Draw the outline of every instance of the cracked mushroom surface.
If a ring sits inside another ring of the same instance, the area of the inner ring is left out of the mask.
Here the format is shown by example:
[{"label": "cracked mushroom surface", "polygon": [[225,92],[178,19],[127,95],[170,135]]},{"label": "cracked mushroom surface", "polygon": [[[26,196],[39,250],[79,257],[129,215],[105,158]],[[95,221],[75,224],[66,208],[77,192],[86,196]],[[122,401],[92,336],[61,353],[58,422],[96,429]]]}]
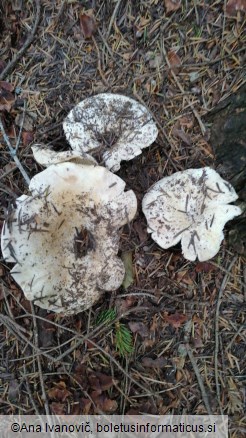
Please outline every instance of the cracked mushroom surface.
[{"label": "cracked mushroom surface", "polygon": [[150,146],[155,140],[158,134],[157,128],[148,110],[142,105],[130,98],[119,94],[103,93],[84,100],[74,107],[67,116],[63,124],[63,128],[67,139],[73,150],[91,154],[98,162],[114,172],[120,169],[120,164],[122,160],[129,160],[141,154],[143,148]]},{"label": "cracked mushroom surface", "polygon": [[67,314],[74,314],[89,308],[99,299],[103,292],[117,289],[122,283],[125,272],[123,263],[117,255],[119,244],[119,228],[135,217],[137,205],[135,194],[131,191],[124,192],[125,184],[123,180],[103,167],[76,164],[71,161],[49,166],[49,167],[32,178],[29,188],[32,195],[23,195],[16,200],[16,206],[9,213],[2,230],[1,243],[3,255],[6,261],[16,263],[10,273],[24,292],[26,297],[42,308]]},{"label": "cracked mushroom surface", "polygon": [[219,174],[209,167],[199,169],[191,169],[179,172],[164,178],[154,184],[143,198],[142,207],[148,223],[148,232],[151,233],[153,240],[165,249],[172,247],[181,241],[182,251],[185,258],[189,260],[193,261],[197,258],[201,261],[205,261],[210,259],[216,255],[219,250],[221,242],[224,238],[223,229],[226,222],[241,214],[241,209],[233,205],[228,205],[228,203],[235,201],[238,197],[234,189],[231,184],[221,178]]}]

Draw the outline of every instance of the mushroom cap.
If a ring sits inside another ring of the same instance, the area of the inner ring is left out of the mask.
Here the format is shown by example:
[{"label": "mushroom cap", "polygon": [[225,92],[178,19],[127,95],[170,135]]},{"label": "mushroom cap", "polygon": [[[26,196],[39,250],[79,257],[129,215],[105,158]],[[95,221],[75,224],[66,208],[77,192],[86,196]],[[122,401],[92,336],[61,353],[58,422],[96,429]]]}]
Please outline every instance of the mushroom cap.
[{"label": "mushroom cap", "polygon": [[148,223],[148,232],[151,233],[153,240],[159,244],[162,248],[167,249],[181,241],[182,251],[185,258],[189,260],[194,261],[197,257],[201,261],[207,260],[215,256],[219,250],[221,242],[224,238],[223,229],[226,222],[241,214],[241,210],[239,207],[227,204],[237,199],[238,197],[233,187],[226,181],[222,179],[218,173],[209,167],[198,169],[191,169],[179,172],[162,179],[152,186],[143,199],[142,203],[142,207]]},{"label": "mushroom cap", "polygon": [[16,200],[16,208],[11,212],[10,219],[5,221],[1,238],[1,244],[3,255],[7,262],[15,262],[11,273],[16,282],[21,286],[27,298],[43,308],[67,314],[77,313],[90,307],[99,299],[103,292],[117,289],[123,281],[125,272],[123,262],[117,257],[119,241],[119,228],[132,219],[136,213],[137,203],[135,195],[132,191],[124,192],[125,184],[119,177],[113,174],[103,167],[82,165],[69,162],[52,165],[32,178],[29,188],[32,196],[23,195]]},{"label": "mushroom cap", "polygon": [[134,100],[128,97],[117,94],[103,93],[83,100],[70,111],[63,124],[63,128],[66,136],[73,150],[87,152],[99,158],[104,163],[107,168],[115,172],[120,169],[120,162],[123,160],[130,160],[136,156],[141,154],[142,149],[153,143],[158,135],[158,131],[150,113],[145,107]]},{"label": "mushroom cap", "polygon": [[71,150],[59,152],[49,149],[45,145],[41,144],[36,144],[31,147],[35,160],[40,164],[45,167],[47,167],[53,164],[58,164],[58,163],[71,161],[77,164],[82,164],[93,165],[97,164],[96,160],[88,154],[75,151]]}]

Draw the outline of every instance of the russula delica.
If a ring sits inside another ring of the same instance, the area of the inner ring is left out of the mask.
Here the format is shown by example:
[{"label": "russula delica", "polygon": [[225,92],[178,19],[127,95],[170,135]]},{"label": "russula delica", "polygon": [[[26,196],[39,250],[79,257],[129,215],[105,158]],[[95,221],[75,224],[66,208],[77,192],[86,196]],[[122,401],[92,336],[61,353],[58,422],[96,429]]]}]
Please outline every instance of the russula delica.
[{"label": "russula delica", "polygon": [[152,234],[152,239],[165,249],[175,245],[181,240],[182,251],[185,258],[189,260],[193,261],[197,258],[201,261],[206,261],[216,255],[220,248],[220,244],[224,237],[223,229],[226,222],[241,214],[241,209],[236,206],[227,204],[237,199],[238,197],[234,189],[229,183],[222,179],[218,173],[209,167],[199,169],[191,169],[179,172],[162,179],[152,186],[143,199],[142,205],[148,224],[148,232]]},{"label": "russula delica", "polygon": [[141,154],[142,149],[152,144],[155,140],[158,134],[157,128],[149,112],[145,107],[134,100],[128,97],[117,94],[104,93],[86,99],[81,102],[72,109],[66,118],[63,124],[63,128],[67,139],[70,144],[72,149],[79,152],[88,153],[96,158],[100,164],[104,164],[109,169],[114,172],[119,170],[121,160],[130,160],[136,156]]},{"label": "russula delica", "polygon": [[16,208],[11,211],[3,227],[1,239],[2,252],[6,261],[16,263],[10,273],[23,290],[27,298],[43,308],[67,314],[77,313],[90,307],[99,299],[103,292],[117,289],[122,283],[125,272],[123,263],[118,256],[119,228],[132,219],[136,213],[137,201],[133,191],[124,192],[125,184],[123,180],[101,166],[77,164],[69,161],[49,165],[49,167],[32,178],[29,188],[31,196],[23,195],[16,200]]}]

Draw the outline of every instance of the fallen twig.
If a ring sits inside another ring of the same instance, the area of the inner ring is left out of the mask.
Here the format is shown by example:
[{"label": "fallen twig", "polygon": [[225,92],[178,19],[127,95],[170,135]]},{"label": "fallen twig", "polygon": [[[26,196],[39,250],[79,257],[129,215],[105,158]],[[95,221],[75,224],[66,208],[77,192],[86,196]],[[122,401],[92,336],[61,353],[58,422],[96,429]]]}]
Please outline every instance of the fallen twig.
[{"label": "fallen twig", "polygon": [[203,401],[209,415],[212,415],[212,411],[210,406],[208,396],[206,392],[204,384],[199,370],[191,348],[189,344],[186,344],[186,350],[188,354],[189,358],[195,373],[200,389]]},{"label": "fallen twig", "polygon": [[30,386],[29,381],[27,375],[26,364],[24,360],[23,365],[24,374],[23,376],[25,380],[27,390],[32,406],[34,410],[35,414],[39,416],[40,414],[34,399],[33,396]]},{"label": "fallen twig", "polygon": [[29,186],[30,182],[30,179],[20,161],[16,153],[16,149],[12,147],[12,146],[6,133],[3,125],[1,117],[0,118],[0,129],[2,133],[3,137],[4,140],[10,152],[11,157],[13,158],[17,166],[25,180],[27,185]]},{"label": "fallen twig", "polygon": [[24,106],[22,116],[21,125],[20,123],[20,128],[16,144],[15,149],[15,150],[16,155],[20,144],[22,132],[23,130],[24,123],[26,111],[26,101],[24,101]]},{"label": "fallen twig", "polygon": [[221,414],[222,416],[223,412],[220,397],[220,389],[218,371],[218,363],[219,341],[219,312],[220,306],[222,299],[222,295],[224,291],[227,284],[229,278],[230,272],[237,259],[237,256],[235,256],[229,266],[226,274],[223,279],[219,292],[217,302],[215,316],[215,344],[214,357],[215,375],[216,393],[220,409]]},{"label": "fallen twig", "polygon": [[111,30],[112,27],[114,22],[117,15],[118,9],[120,5],[121,1],[122,0],[118,0],[116,4],[112,15],[110,21],[107,31],[107,38],[109,37]]},{"label": "fallen twig", "polygon": [[[50,413],[49,409],[49,406],[47,398],[45,389],[43,376],[42,371],[42,367],[41,362],[40,355],[37,355],[37,360],[39,375],[40,382],[42,393],[42,397],[44,404],[46,414],[48,417]],[[30,302],[32,314],[33,316],[33,330],[34,344],[36,347],[36,349],[39,349],[38,334],[37,322],[36,322],[34,306],[32,302]]]},{"label": "fallen twig", "polygon": [[212,415],[212,409],[211,409],[207,393],[199,370],[191,348],[189,344],[190,333],[192,328],[192,321],[190,320],[186,323],[185,328],[186,326],[184,338],[185,343],[185,347],[191,363],[195,373],[200,389],[203,401],[209,415]]},{"label": "fallen twig", "polygon": [[243,274],[244,282],[244,299],[246,302],[246,266],[244,266]]},{"label": "fallen twig", "polygon": [[[45,411],[47,418],[47,420],[50,426],[52,425],[50,415],[49,403],[47,397],[45,389],[43,374],[42,369],[41,359],[41,355],[37,355],[37,360],[39,376],[40,384],[41,385],[42,397],[44,403]],[[33,319],[33,325],[34,345],[35,345],[37,349],[39,349],[38,332],[37,322],[35,317],[35,313],[34,306],[32,302],[30,302]],[[55,438],[55,434],[53,430],[51,430],[51,438]]]},{"label": "fallen twig", "polygon": [[32,42],[34,38],[36,32],[40,17],[40,9],[41,11],[40,4],[40,0],[35,0],[36,8],[36,17],[32,30],[30,34],[27,38],[25,42],[19,51],[15,54],[13,58],[4,69],[1,73],[0,76],[0,80],[4,80],[6,77],[13,69],[17,63],[23,55]]}]

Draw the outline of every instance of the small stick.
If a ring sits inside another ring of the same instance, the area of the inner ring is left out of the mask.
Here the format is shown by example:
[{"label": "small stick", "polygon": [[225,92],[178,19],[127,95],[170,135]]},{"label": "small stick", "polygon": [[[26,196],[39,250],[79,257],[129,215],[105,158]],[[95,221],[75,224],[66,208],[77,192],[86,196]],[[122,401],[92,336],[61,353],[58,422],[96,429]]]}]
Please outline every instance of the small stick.
[{"label": "small stick", "polygon": [[16,154],[16,149],[13,148],[5,131],[2,121],[1,116],[0,118],[0,129],[2,133],[3,137],[4,140],[10,152],[11,157],[13,158],[16,164],[23,176],[27,185],[29,186],[30,182],[30,179]]},{"label": "small stick", "polygon": [[218,363],[219,341],[219,312],[220,306],[222,299],[222,295],[224,291],[227,284],[229,278],[230,272],[237,259],[237,256],[235,256],[229,266],[226,275],[225,275],[220,288],[217,301],[215,316],[215,344],[214,357],[215,375],[216,391],[218,402],[220,407],[221,415],[223,415],[223,414],[220,397],[219,375],[218,374]]},{"label": "small stick", "polygon": [[5,79],[7,75],[11,72],[17,63],[23,55],[32,42],[34,38],[40,18],[40,0],[35,0],[36,6],[36,17],[32,30],[30,34],[27,38],[25,42],[19,51],[15,54],[13,58],[8,64],[5,68],[0,75],[0,79],[1,81]]},{"label": "small stick", "polygon": [[23,366],[24,372],[24,376],[23,376],[25,379],[27,391],[30,399],[31,403],[36,415],[39,416],[40,414],[39,412],[32,393],[29,382],[27,375],[26,364],[24,359]]},{"label": "small stick", "polygon": [[26,109],[26,101],[24,101],[24,107],[22,115],[22,119],[21,121],[20,128],[16,144],[15,149],[15,153],[17,153],[20,143],[21,139],[21,136],[24,124]]},{"label": "small stick", "polygon": [[186,322],[185,327],[185,332],[184,337],[185,347],[191,363],[195,373],[200,389],[203,401],[209,415],[212,415],[212,411],[205,388],[200,372],[197,365],[196,359],[195,359],[191,348],[189,342],[190,334],[192,327],[192,320],[190,320]]},{"label": "small stick", "polygon": [[186,350],[188,354],[189,358],[195,373],[200,389],[203,401],[209,415],[213,415],[212,412],[209,402],[208,398],[203,381],[195,359],[193,355],[192,350],[189,344],[186,344]]},{"label": "small stick", "polygon": [[36,351],[37,355],[43,355],[46,357],[51,361],[56,362],[56,358],[53,357],[48,354],[35,346],[21,331],[21,329],[17,331],[18,325],[19,324],[14,323],[13,325],[13,321],[8,317],[2,314],[0,314],[0,323],[4,325],[9,332],[11,333],[18,339],[29,345]]},{"label": "small stick", "polygon": [[118,11],[119,5],[120,7],[121,0],[118,0],[116,4],[112,15],[110,21],[107,31],[107,38],[109,37],[111,30],[112,27]]},{"label": "small stick", "polygon": [[[37,355],[37,359],[39,375],[42,392],[42,398],[44,402],[45,411],[47,416],[50,414],[48,402],[45,390],[44,382],[43,378],[41,361],[40,359],[40,355]],[[33,314],[33,328],[34,342],[34,346],[35,344],[37,351],[39,348],[38,335],[37,322],[36,322],[34,306],[32,302],[30,302],[32,314]]]},{"label": "small stick", "polygon": [[[47,397],[45,389],[44,381],[43,376],[41,360],[39,353],[36,357],[37,357],[38,370],[39,374],[39,378],[41,386],[42,394],[42,398],[44,402],[45,412],[46,412],[47,420],[50,426],[52,425],[50,415],[49,403]],[[32,302],[30,302],[32,315],[33,317],[33,325],[34,345],[35,345],[37,349],[39,349],[38,334],[37,322],[35,317],[35,313],[34,306]],[[53,430],[51,430],[51,438],[55,438],[55,435]]]},{"label": "small stick", "polygon": [[246,266],[244,266],[243,276],[244,278],[244,300],[246,303]]}]

